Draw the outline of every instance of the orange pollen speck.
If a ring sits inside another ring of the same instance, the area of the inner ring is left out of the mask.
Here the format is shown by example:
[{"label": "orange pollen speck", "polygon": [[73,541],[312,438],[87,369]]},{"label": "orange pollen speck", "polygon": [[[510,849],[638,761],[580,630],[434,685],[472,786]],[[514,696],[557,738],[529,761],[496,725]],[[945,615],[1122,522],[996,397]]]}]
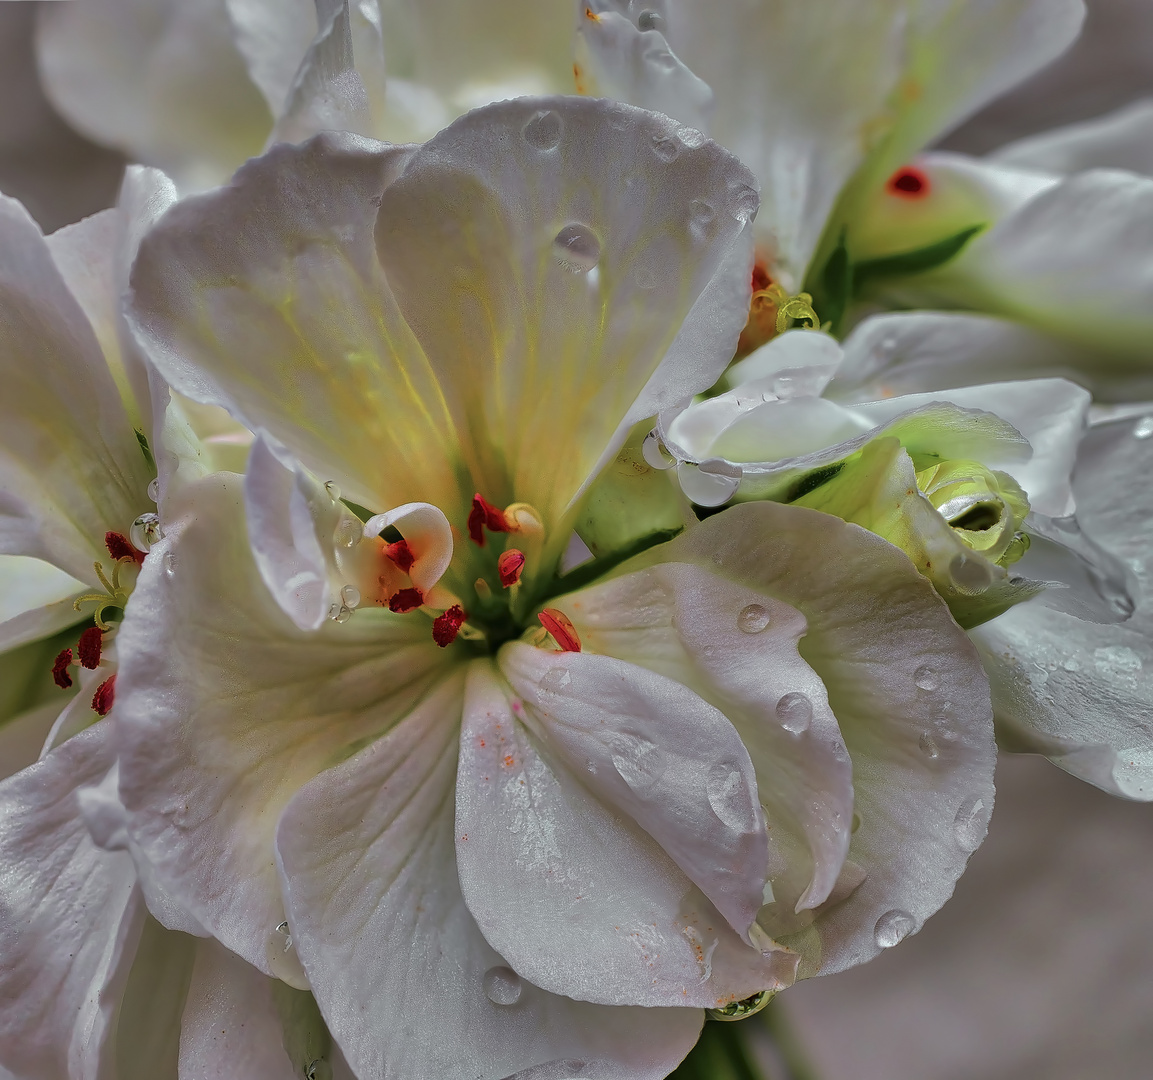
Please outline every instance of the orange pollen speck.
[{"label": "orange pollen speck", "polygon": [[546,608],[537,615],[540,622],[557,643],[561,651],[581,653],[581,643],[575,627],[566,615],[558,609],[552,608]]}]

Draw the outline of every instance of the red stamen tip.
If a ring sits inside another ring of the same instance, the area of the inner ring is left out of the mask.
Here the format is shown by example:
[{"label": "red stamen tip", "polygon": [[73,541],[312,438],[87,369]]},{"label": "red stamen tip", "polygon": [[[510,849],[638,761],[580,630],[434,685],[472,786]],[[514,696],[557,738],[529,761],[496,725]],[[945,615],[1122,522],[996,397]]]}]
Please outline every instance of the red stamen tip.
[{"label": "red stamen tip", "polygon": [[96,627],[88,627],[80,636],[78,644],[78,655],[81,665],[85,668],[91,670],[97,667],[100,660],[102,644],[102,631]]},{"label": "red stamen tip", "polygon": [[575,627],[566,615],[558,609],[552,608],[546,608],[537,615],[540,622],[560,647],[561,651],[579,653],[581,649],[581,643]]},{"label": "red stamen tip", "polygon": [[477,492],[473,499],[468,519],[468,527],[470,538],[481,547],[485,545],[484,527],[493,532],[508,532],[512,531],[503,511],[490,504]]},{"label": "red stamen tip", "polygon": [[503,587],[507,588],[519,582],[522,574],[526,559],[524,553],[517,549],[510,549],[502,553],[498,560],[497,568],[500,582]]},{"label": "red stamen tip", "polygon": [[415,561],[415,557],[406,541],[403,538],[394,543],[386,544],[384,550],[385,556],[404,573],[409,573]]},{"label": "red stamen tip", "polygon": [[139,550],[122,534],[110,531],[105,536],[106,547],[113,559],[118,561],[130,559],[138,565],[142,565],[145,558],[145,553]]},{"label": "red stamen tip", "polygon": [[930,185],[928,177],[922,170],[911,167],[904,167],[896,172],[890,179],[887,186],[892,193],[905,197],[923,197],[928,194]]},{"label": "red stamen tip", "polygon": [[71,648],[65,648],[56,656],[52,669],[52,674],[55,684],[62,689],[68,689],[73,685],[73,681],[67,670],[68,666],[72,663],[73,655]]},{"label": "red stamen tip", "polygon": [[393,613],[406,613],[420,608],[423,604],[423,596],[420,590],[414,587],[400,589],[389,598],[388,607]]},{"label": "red stamen tip", "polygon": [[98,686],[93,696],[91,704],[94,711],[100,716],[105,716],[110,711],[114,704],[116,675],[112,675]]},{"label": "red stamen tip", "polygon": [[455,640],[467,616],[461,605],[454,605],[434,619],[432,629],[433,640],[440,647],[445,648]]}]

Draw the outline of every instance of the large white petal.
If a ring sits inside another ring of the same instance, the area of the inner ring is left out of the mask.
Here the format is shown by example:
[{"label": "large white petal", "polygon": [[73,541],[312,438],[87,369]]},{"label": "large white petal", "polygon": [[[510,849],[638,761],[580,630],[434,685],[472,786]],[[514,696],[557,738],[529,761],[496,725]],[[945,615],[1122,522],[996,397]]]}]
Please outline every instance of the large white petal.
[{"label": "large white petal", "polygon": [[855,328],[844,343],[845,358],[825,394],[834,400],[852,402],[931,390],[945,390],[1004,379],[1062,377],[1075,381],[1103,400],[1129,401],[1153,398],[1153,373],[1109,357],[1103,345],[1076,343],[1000,318],[968,314],[933,312],[907,312],[872,316]]},{"label": "large white petal", "polygon": [[1065,175],[1094,168],[1123,169],[1149,176],[1153,174],[1153,99],[1146,98],[1131,103],[1107,115],[1064,126],[1020,139],[1001,147],[988,156],[990,160],[1008,165]]},{"label": "large white petal", "polygon": [[122,657],[114,714],[121,750],[121,795],[130,815],[130,829],[163,886],[224,944],[267,973],[299,978],[280,969],[274,930],[284,919],[273,858],[273,837],[279,811],[305,781],[386,730],[418,700],[446,660],[431,640],[430,625],[424,615],[396,616],[380,610],[364,611],[344,626],[329,622],[316,632],[298,631],[265,588],[248,547],[239,478],[217,477],[188,490],[184,522],[176,522],[143,568],[118,637]]},{"label": "large white petal", "polygon": [[1153,512],[1149,485],[1142,480],[1153,463],[1153,445],[1147,420],[1123,419],[1091,428],[1083,441],[1074,482],[1079,520],[1087,533],[1133,569],[1143,590],[1135,613],[1125,622],[1102,626],[1029,602],[973,632],[991,677],[997,718],[1011,747],[1044,753],[1062,768],[1115,794],[1134,799],[1153,800],[1153,725],[1148,704],[1153,697],[1153,572],[1150,567],[1150,522]]},{"label": "large white petal", "polygon": [[992,804],[995,753],[987,682],[978,657],[938,596],[903,553],[872,534],[826,514],[759,501],[733,507],[624,566],[621,572],[662,560],[695,562],[744,586],[789,604],[805,617],[809,629],[800,642],[800,654],[822,679],[852,761],[857,827],[851,838],[849,857],[864,873],[864,879],[846,900],[822,910],[810,930],[782,940],[804,952],[801,973],[832,973],[866,960],[917,927],[946,901],[968,858],[981,841]]},{"label": "large white petal", "polygon": [[0,1063],[20,1076],[42,1080],[98,1080],[106,1042],[115,1022],[117,985],[132,958],[144,913],[129,855],[103,851],[93,843],[78,808],[77,789],[100,781],[115,757],[106,722],[68,741],[40,762],[0,783],[0,860],[5,869],[0,881],[0,1002]]},{"label": "large white petal", "polygon": [[122,149],[133,159],[161,166],[185,186],[204,187],[219,182],[249,155],[259,152],[271,123],[270,114],[237,49],[224,0],[92,0],[83,4],[64,4],[41,10],[36,49],[45,88],[54,105],[80,131],[96,141]]},{"label": "large white petal", "polygon": [[146,491],[151,475],[95,336],[79,304],[69,292],[35,223],[15,200],[0,197],[0,376],[6,390],[0,400],[0,467],[5,489],[0,502],[0,549],[7,553],[39,556],[85,583],[96,584],[92,562],[108,559],[103,537],[108,530],[126,533],[135,517],[149,507]]},{"label": "large white petal", "polygon": [[300,64],[317,30],[316,6],[312,0],[225,0],[226,10],[234,28],[236,47],[245,60],[250,77],[262,93],[273,116],[278,117],[286,103]]},{"label": "large white petal", "polygon": [[[799,655],[796,645],[807,629],[804,618],[791,606],[698,565],[664,563],[591,587],[558,601],[572,616],[584,648],[636,663],[680,681],[725,714],[735,727],[756,768],[756,790],[768,820],[769,879],[776,907],[769,914],[776,923],[778,913],[814,908],[829,898],[848,851],[853,799],[851,772],[846,750],[819,676]],[[718,806],[725,814],[730,780],[713,792],[718,777],[711,778],[710,793],[725,796]],[[755,911],[765,902],[763,893],[755,898]]]},{"label": "large white petal", "polygon": [[86,590],[84,583],[41,559],[14,555],[0,555],[0,653],[48,635],[82,620],[71,602]]},{"label": "large white petal", "polygon": [[454,853],[454,786],[461,687],[458,677],[382,739],[305,786],[284,811],[278,833],[278,849],[290,922],[300,955],[326,1019],[358,1076],[467,1076],[494,1080],[514,1074],[522,1080],[582,1076],[611,1080],[656,1080],[667,1075],[697,1038],[701,1013],[692,1009],[607,1008],[548,994],[517,976],[483,938],[460,895]]}]

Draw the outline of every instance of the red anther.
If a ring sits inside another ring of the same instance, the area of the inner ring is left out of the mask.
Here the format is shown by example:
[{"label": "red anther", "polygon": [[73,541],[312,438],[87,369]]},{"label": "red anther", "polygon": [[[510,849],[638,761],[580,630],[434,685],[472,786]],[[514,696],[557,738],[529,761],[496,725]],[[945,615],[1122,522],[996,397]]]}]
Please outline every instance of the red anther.
[{"label": "red anther", "polygon": [[434,619],[432,629],[433,640],[440,647],[445,648],[455,640],[461,627],[467,618],[467,614],[460,605],[453,605]]},{"label": "red anther", "polygon": [[487,528],[493,532],[508,532],[512,531],[503,511],[488,503],[479,493],[475,493],[468,519],[468,528],[470,537],[474,542],[483,547],[485,543],[483,528]]},{"label": "red anther", "polygon": [[100,716],[105,716],[110,711],[114,704],[116,675],[112,675],[98,686],[93,696],[91,704],[93,710]]},{"label": "red anther", "polygon": [[558,609],[552,608],[546,608],[538,614],[538,619],[560,647],[561,651],[579,653],[581,649],[581,643],[575,627],[566,615]]},{"label": "red anther", "polygon": [[420,608],[423,604],[423,595],[419,589],[412,587],[399,590],[389,598],[388,607],[393,613],[406,613]]},{"label": "red anther", "polygon": [[768,273],[766,266],[759,259],[755,264],[752,271],[752,279],[751,283],[753,292],[767,290],[772,283],[772,279]]},{"label": "red anther", "polygon": [[929,179],[922,170],[911,167],[904,167],[896,172],[889,180],[887,186],[892,193],[905,197],[923,197],[929,193]]},{"label": "red anther", "polygon": [[98,665],[100,660],[102,643],[102,631],[96,627],[88,627],[80,636],[78,644],[78,655],[81,665],[87,669],[95,669]]},{"label": "red anther", "polygon": [[507,588],[519,582],[526,561],[525,556],[520,550],[514,548],[504,551],[499,558],[497,566],[500,583],[503,587]]},{"label": "red anther", "polygon": [[138,565],[142,565],[145,559],[145,553],[139,550],[122,534],[108,530],[105,536],[106,547],[113,559],[118,561],[130,559]]},{"label": "red anther", "polygon": [[394,543],[385,544],[384,554],[391,561],[404,573],[408,573],[415,562],[415,557],[404,538]]},{"label": "red anther", "polygon": [[56,656],[52,669],[53,680],[60,689],[67,689],[73,685],[73,681],[67,670],[73,659],[73,654],[71,648],[65,648]]}]

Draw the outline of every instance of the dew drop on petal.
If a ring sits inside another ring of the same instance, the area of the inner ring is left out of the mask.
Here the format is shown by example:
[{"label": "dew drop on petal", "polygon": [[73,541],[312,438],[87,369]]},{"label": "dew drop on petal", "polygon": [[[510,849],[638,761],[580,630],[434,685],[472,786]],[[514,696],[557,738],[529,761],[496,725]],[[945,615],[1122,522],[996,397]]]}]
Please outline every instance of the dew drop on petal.
[{"label": "dew drop on petal", "polygon": [[939,679],[935,670],[928,665],[921,665],[914,670],[913,677],[914,684],[917,688],[923,691],[930,692],[935,691],[939,685]]},{"label": "dew drop on petal", "polygon": [[324,487],[326,492],[334,503],[341,499],[341,489],[334,481],[330,480],[325,482]]},{"label": "dew drop on petal", "polygon": [[349,548],[356,546],[363,538],[363,525],[359,520],[351,517],[346,517],[341,519],[334,531],[334,541],[338,546]]},{"label": "dew drop on petal", "polygon": [[129,538],[131,542],[139,551],[148,552],[152,545],[164,537],[164,533],[158,516],[154,513],[145,513],[136,518],[130,529]]},{"label": "dew drop on petal", "polygon": [[654,30],[659,32],[663,32],[665,28],[665,21],[662,15],[658,11],[652,10],[644,10],[639,13],[636,20],[636,24],[639,30],[644,31],[649,31]]},{"label": "dew drop on petal", "polygon": [[655,268],[650,265],[643,265],[636,268],[633,273],[633,278],[637,286],[644,290],[650,290],[656,288],[660,282],[660,278]]},{"label": "dew drop on petal", "polygon": [[652,141],[653,152],[659,160],[669,164],[676,159],[680,152],[680,145],[674,137],[666,135],[654,135]]},{"label": "dew drop on petal", "polygon": [[669,765],[666,755],[649,741],[635,736],[620,735],[614,740],[612,762],[618,773],[630,788],[640,793],[647,791],[662,778]]},{"label": "dew drop on petal", "polygon": [[919,739],[918,744],[921,751],[931,760],[937,759],[939,755],[939,748],[934,738],[929,733],[922,733]]},{"label": "dew drop on petal", "polygon": [[547,151],[555,149],[561,141],[562,129],[562,122],[560,116],[554,111],[541,111],[528,121],[523,130],[525,141],[531,146],[540,151]]},{"label": "dew drop on petal", "polygon": [[668,49],[658,49],[646,53],[645,58],[652,65],[664,71],[672,71],[676,69],[677,65],[677,60]]},{"label": "dew drop on petal", "polygon": [[706,787],[709,804],[720,821],[732,829],[742,832],[751,831],[755,826],[755,813],[753,800],[750,796],[743,775],[734,763],[721,762],[713,765],[708,777]]},{"label": "dew drop on petal", "polygon": [[153,478],[148,485],[147,492],[148,497],[156,504],[159,500],[159,478]]},{"label": "dew drop on petal", "polygon": [[793,734],[800,734],[808,728],[812,720],[813,710],[811,701],[805,694],[798,692],[790,692],[781,697],[776,706],[776,715],[783,728]]},{"label": "dew drop on petal", "polygon": [[542,689],[552,692],[559,692],[571,683],[571,676],[569,670],[563,667],[551,667],[542,677],[540,683]]},{"label": "dew drop on petal", "polygon": [[716,218],[716,211],[712,204],[703,199],[694,199],[690,204],[689,226],[697,236],[704,234]]},{"label": "dew drop on petal", "polygon": [[1132,431],[1133,437],[1139,440],[1144,440],[1153,436],[1153,416],[1146,416],[1139,419],[1134,426]]},{"label": "dew drop on petal", "polygon": [[270,972],[276,977],[294,986],[307,985],[307,981],[293,945],[288,923],[283,921],[270,932],[266,944],[266,957]]},{"label": "dew drop on petal", "polygon": [[176,567],[176,556],[174,552],[169,551],[165,553],[162,562],[163,568],[166,575],[171,578],[175,575]]},{"label": "dew drop on petal", "polygon": [[350,609],[354,609],[361,603],[361,593],[354,585],[344,585],[341,590],[341,598],[345,606]]},{"label": "dew drop on petal", "polygon": [[874,932],[874,938],[877,945],[881,948],[891,948],[898,944],[911,933],[915,926],[915,920],[908,912],[898,909],[893,909],[880,916],[875,925]]},{"label": "dew drop on petal", "polygon": [[767,608],[759,604],[750,604],[740,610],[737,620],[738,629],[747,634],[759,634],[767,628],[770,622],[770,614]]},{"label": "dew drop on petal", "polygon": [[655,430],[648,432],[642,444],[642,454],[647,464],[652,468],[663,471],[673,467],[676,463],[675,459],[668,453]]},{"label": "dew drop on petal", "polygon": [[522,995],[523,985],[519,976],[510,968],[503,966],[497,966],[487,970],[483,977],[483,987],[485,995],[494,1004],[502,1006],[510,1006],[516,1004]]},{"label": "dew drop on petal", "polygon": [[978,593],[985,591],[992,583],[992,572],[987,562],[978,556],[968,556],[959,553],[949,563],[949,573],[956,585],[967,592]]},{"label": "dew drop on petal", "polygon": [[729,211],[735,219],[743,223],[747,222],[753,218],[759,206],[759,196],[753,188],[746,186],[741,186],[730,196]]},{"label": "dew drop on petal", "polygon": [[559,264],[565,269],[573,273],[586,273],[596,267],[601,253],[601,244],[595,233],[587,225],[575,223],[566,226],[555,236],[553,243],[553,254]]},{"label": "dew drop on petal", "polygon": [[959,847],[966,852],[973,852],[979,847],[985,836],[987,829],[984,800],[978,796],[970,796],[960,806],[954,820],[954,833]]}]

